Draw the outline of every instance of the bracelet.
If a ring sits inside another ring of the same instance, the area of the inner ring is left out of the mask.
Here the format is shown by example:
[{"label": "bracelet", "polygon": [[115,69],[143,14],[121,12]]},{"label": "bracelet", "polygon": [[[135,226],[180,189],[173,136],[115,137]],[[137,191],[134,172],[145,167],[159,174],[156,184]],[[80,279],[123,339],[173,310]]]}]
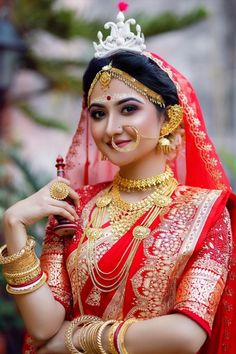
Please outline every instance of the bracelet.
[{"label": "bracelet", "polygon": [[97,335],[97,346],[100,352],[100,354],[107,354],[105,350],[103,349],[102,342],[102,334],[104,330],[108,325],[113,324],[117,321],[113,320],[107,320],[109,321],[104,322],[99,329]]},{"label": "bracelet", "polygon": [[2,246],[0,249],[0,264],[8,264],[20,259],[25,253],[31,251],[33,247],[34,247],[36,243],[32,237],[28,237],[26,244],[21,250],[9,256],[7,254],[7,245]]},{"label": "bracelet", "polygon": [[7,278],[18,278],[20,276],[25,276],[29,274],[33,271],[37,269],[40,265],[40,261],[37,257],[37,260],[35,262],[30,268],[18,273],[8,272],[4,271],[4,276]]},{"label": "bracelet", "polygon": [[115,350],[116,350],[118,354],[122,354],[121,353],[119,349],[118,337],[119,335],[120,330],[123,325],[124,321],[121,321],[117,327],[116,328],[114,332],[114,344]]},{"label": "bracelet", "polygon": [[101,319],[100,321],[96,321],[91,323],[86,326],[83,327],[79,333],[79,341],[78,341],[81,347],[84,351],[86,353],[99,353],[99,350],[98,350],[96,341],[97,335],[99,329],[103,323],[103,322]]},{"label": "bracelet", "polygon": [[28,285],[36,280],[37,276],[38,278],[41,273],[42,275],[42,271],[40,266],[37,267],[37,268],[27,275],[23,276],[16,277],[16,276],[13,278],[6,276],[5,272],[4,275],[8,284],[12,286],[21,286]]},{"label": "bracelet", "polygon": [[125,347],[124,341],[126,332],[131,324],[132,324],[138,321],[136,320],[138,319],[132,318],[124,322],[121,327],[118,335],[118,339],[117,343],[118,345],[119,353],[125,354],[129,354],[128,353]]},{"label": "bracelet", "polygon": [[109,349],[109,353],[112,354],[118,354],[117,349],[116,351],[115,340],[115,333],[117,329],[123,321],[116,321],[111,327],[108,334]]},{"label": "bracelet", "polygon": [[47,278],[47,277],[45,273],[42,273],[42,275],[39,279],[32,283],[28,285],[24,286],[14,287],[8,284],[6,286],[6,291],[11,294],[15,295],[19,295],[31,293],[40,288],[46,282]]},{"label": "bracelet", "polygon": [[101,320],[101,319],[95,316],[89,315],[84,315],[77,318],[72,321],[71,322],[68,328],[65,333],[65,345],[70,354],[74,354],[81,353],[79,354],[84,354],[84,352],[81,352],[75,348],[74,344],[72,339],[75,328],[81,326],[79,325],[90,323],[94,321]]}]

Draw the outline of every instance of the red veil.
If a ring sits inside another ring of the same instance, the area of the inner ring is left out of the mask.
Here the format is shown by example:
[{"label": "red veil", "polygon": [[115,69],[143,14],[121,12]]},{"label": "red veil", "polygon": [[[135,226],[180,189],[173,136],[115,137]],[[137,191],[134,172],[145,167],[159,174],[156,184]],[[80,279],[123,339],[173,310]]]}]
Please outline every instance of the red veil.
[{"label": "red veil", "polygon": [[[156,54],[145,52],[144,54],[153,60],[160,67],[166,72],[175,84],[178,92],[179,102],[184,110],[184,120],[185,138],[184,145],[174,162],[172,166],[175,172],[177,179],[182,183],[191,186],[195,186],[210,189],[217,189],[224,190],[226,195],[227,206],[231,216],[233,235],[233,251],[229,274],[224,292],[218,309],[213,328],[212,337],[207,342],[201,352],[205,354],[236,354],[236,338],[234,334],[236,331],[236,206],[236,198],[231,189],[230,185],[215,149],[207,133],[201,109],[195,93],[191,85],[186,78],[170,65]],[[94,184],[100,182],[111,180],[118,169],[108,161],[101,161],[100,155],[94,143],[90,132],[89,121],[86,107],[83,107],[79,124],[66,159],[66,173],[75,188],[88,184]],[[222,210],[226,206],[222,204]]]}]

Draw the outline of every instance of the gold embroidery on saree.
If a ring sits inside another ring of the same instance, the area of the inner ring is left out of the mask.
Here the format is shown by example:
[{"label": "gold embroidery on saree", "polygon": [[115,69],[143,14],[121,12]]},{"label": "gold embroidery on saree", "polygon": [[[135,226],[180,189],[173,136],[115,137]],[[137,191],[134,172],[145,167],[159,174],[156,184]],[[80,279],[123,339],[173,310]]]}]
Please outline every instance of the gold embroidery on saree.
[{"label": "gold embroidery on saree", "polygon": [[183,194],[176,193],[177,197],[174,199],[172,208],[157,229],[152,232],[151,236],[144,241],[144,253],[146,257],[143,265],[132,278],[132,284],[135,297],[131,300],[135,305],[128,313],[126,318],[132,317],[149,318],[165,314],[169,312],[174,307],[177,285],[177,281],[181,274],[196,245],[198,239],[212,206],[221,192],[219,191],[209,191],[193,188],[187,189],[181,187]]}]

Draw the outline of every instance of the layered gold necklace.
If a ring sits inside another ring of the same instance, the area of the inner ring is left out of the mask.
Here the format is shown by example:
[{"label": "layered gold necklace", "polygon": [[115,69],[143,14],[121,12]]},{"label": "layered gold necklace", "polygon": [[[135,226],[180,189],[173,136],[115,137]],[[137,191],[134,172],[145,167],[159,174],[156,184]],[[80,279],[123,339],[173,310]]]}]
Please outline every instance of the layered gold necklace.
[{"label": "layered gold necklace", "polygon": [[[120,176],[115,179],[110,189],[97,199],[96,206],[91,219],[85,229],[84,236],[87,236],[86,260],[89,273],[94,286],[102,292],[109,292],[117,289],[127,279],[129,270],[140,243],[151,234],[150,227],[160,213],[163,208],[169,206],[172,201],[171,196],[178,184],[171,170],[168,168],[163,174],[153,177],[145,179],[133,180],[124,179]],[[106,213],[108,212],[113,235],[115,241],[122,237],[137,221],[143,215],[147,212],[147,214],[140,224],[133,228],[131,241],[119,261],[114,268],[107,272],[99,268],[98,262],[97,241],[103,234],[104,230],[102,227]],[[149,189],[154,186],[154,190],[145,198],[138,202],[132,203],[122,200],[120,193],[121,189],[126,191],[137,190],[145,190]],[[150,186],[150,179],[152,183]]]}]

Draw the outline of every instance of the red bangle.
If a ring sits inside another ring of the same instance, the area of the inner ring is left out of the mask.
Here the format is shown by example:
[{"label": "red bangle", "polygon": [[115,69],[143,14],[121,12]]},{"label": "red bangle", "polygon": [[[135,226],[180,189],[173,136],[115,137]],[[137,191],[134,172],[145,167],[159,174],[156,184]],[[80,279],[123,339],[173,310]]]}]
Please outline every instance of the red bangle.
[{"label": "red bangle", "polygon": [[119,325],[115,331],[114,336],[114,345],[116,349],[116,351],[120,354],[122,354],[120,351],[118,343],[118,337],[120,330],[123,325],[124,321],[122,321]]},{"label": "red bangle", "polygon": [[30,285],[37,281],[42,277],[43,273],[43,271],[41,271],[39,275],[32,279],[28,282],[23,283],[19,285],[13,285],[9,284],[15,288],[19,288]]}]

